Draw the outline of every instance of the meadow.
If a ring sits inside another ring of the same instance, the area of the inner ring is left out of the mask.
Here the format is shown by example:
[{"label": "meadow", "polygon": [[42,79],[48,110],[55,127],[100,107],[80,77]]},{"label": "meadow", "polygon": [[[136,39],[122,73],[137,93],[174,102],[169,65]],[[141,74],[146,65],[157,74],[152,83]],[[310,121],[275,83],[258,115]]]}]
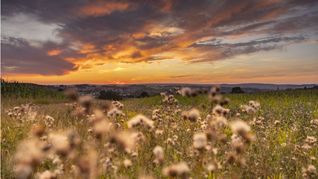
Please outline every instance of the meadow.
[{"label": "meadow", "polygon": [[125,178],[260,178],[317,178],[318,157],[318,90],[309,89],[302,90],[279,91],[245,94],[221,94],[218,88],[214,87],[206,94],[190,89],[181,89],[178,94],[171,94],[167,93],[152,97],[114,101],[97,100],[87,96],[80,96],[74,91],[68,91],[68,100],[60,94],[46,97],[42,95],[28,96],[3,95],[1,102],[1,178]]}]

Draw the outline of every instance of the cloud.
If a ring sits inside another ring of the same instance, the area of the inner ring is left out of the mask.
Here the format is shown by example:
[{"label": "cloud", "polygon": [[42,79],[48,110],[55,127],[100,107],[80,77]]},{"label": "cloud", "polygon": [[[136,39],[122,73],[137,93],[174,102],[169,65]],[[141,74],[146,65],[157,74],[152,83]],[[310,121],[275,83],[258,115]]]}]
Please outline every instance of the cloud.
[{"label": "cloud", "polygon": [[129,4],[128,3],[112,2],[108,3],[104,2],[99,2],[99,3],[87,5],[83,7],[80,8],[80,10],[84,15],[91,16],[101,16],[112,13],[112,12],[117,11],[121,11],[126,10],[129,6]]},{"label": "cloud", "polygon": [[61,37],[59,37],[57,33],[60,28],[61,27],[57,24],[53,23],[44,23],[40,21],[39,20],[35,15],[19,13],[12,16],[2,18],[2,26],[1,28],[2,32],[2,36],[7,37],[23,38],[24,39],[34,43],[34,45],[48,41],[49,41],[57,43],[61,43],[62,41]]},{"label": "cloud", "polygon": [[[237,55],[248,54],[263,51],[268,51],[272,50],[279,49],[290,44],[301,42],[305,40],[305,38],[301,36],[281,37],[277,37],[273,36],[275,37],[269,37],[252,40],[246,42],[228,43],[221,41],[223,40],[214,39],[205,41],[201,41],[192,45],[190,48],[198,48],[204,51],[214,50],[219,52],[217,56],[213,56],[215,60],[229,58]],[[209,54],[208,54],[200,60],[195,60],[195,62],[210,61],[209,56]]]},{"label": "cloud", "polygon": [[5,53],[2,53],[2,62],[3,72],[8,74],[12,73],[15,74],[19,73],[20,74],[31,74],[52,75],[61,75],[73,70],[76,70],[76,66],[70,62],[67,61],[57,55],[53,56],[49,56],[46,52],[46,48],[39,48],[31,46],[27,41],[20,39],[16,39],[10,38],[5,40],[5,42],[2,41],[2,51]]},{"label": "cloud", "polygon": [[[2,3],[3,26],[2,30],[6,37],[22,39],[24,45],[15,46],[8,44],[3,44],[3,61],[6,65],[8,72],[51,74],[62,74],[75,68],[73,63],[96,62],[90,64],[111,62],[135,63],[165,60],[182,60],[186,62],[196,62],[222,60],[239,55],[280,49],[288,45],[302,42],[311,39],[318,39],[318,2],[313,0],[303,1],[290,0],[284,1],[253,0],[237,1],[226,0],[222,1],[206,0],[169,0],[147,1],[143,0],[133,1],[107,1],[99,0],[85,1],[71,0],[63,1],[41,0],[28,1],[22,0],[11,0]],[[39,66],[43,66],[46,61],[57,66],[46,66],[47,70],[41,69],[35,70]],[[30,64],[23,64],[23,59],[30,59]],[[12,54],[14,50],[19,50],[17,54]],[[28,52],[33,51],[35,56]],[[26,18],[26,23],[21,22]]]}]

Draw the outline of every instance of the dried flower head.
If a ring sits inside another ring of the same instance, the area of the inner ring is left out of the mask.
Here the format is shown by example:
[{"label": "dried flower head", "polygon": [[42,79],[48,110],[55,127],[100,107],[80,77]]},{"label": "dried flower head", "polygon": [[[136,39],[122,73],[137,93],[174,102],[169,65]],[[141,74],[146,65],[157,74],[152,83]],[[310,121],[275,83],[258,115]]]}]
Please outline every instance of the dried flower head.
[{"label": "dried flower head", "polygon": [[303,168],[302,170],[302,174],[304,178],[313,178],[317,177],[317,171],[315,166],[313,165],[308,165],[308,166],[307,168]]},{"label": "dried flower head", "polygon": [[109,142],[114,143],[119,147],[119,149],[126,151],[128,153],[130,153],[135,149],[136,145],[136,139],[134,133],[127,131],[120,131],[112,135]]},{"label": "dried flower head", "polygon": [[188,166],[185,162],[182,162],[163,168],[163,171],[162,172],[164,176],[171,177],[176,177],[187,178],[190,173],[190,168]]},{"label": "dried flower head", "polygon": [[128,126],[128,128],[132,128],[138,126],[144,126],[151,129],[154,128],[154,121],[153,121],[145,116],[140,114],[136,116],[129,120],[127,124]]},{"label": "dried flower head", "polygon": [[121,110],[123,109],[124,105],[125,104],[120,103],[122,102],[116,101],[112,101],[112,105]]},{"label": "dried flower head", "polygon": [[213,108],[212,113],[213,115],[218,116],[223,116],[227,115],[230,111],[230,110],[219,105],[217,105]]},{"label": "dried flower head", "polygon": [[159,164],[161,164],[163,162],[164,158],[164,152],[162,147],[161,146],[157,146],[153,149],[153,153],[155,157],[154,163]]},{"label": "dried flower head", "polygon": [[116,117],[125,116],[125,114],[120,110],[116,107],[111,109],[107,112],[107,116],[110,117]]},{"label": "dried flower head", "polygon": [[128,159],[126,159],[123,161],[124,167],[128,168],[132,166],[132,161]]},{"label": "dried flower head", "polygon": [[205,149],[205,148],[207,144],[207,137],[205,133],[196,133],[195,135],[194,133],[193,140],[193,147],[196,149],[200,150]]},{"label": "dried flower head", "polygon": [[89,95],[84,95],[86,96],[80,96],[78,99],[78,103],[84,108],[86,113],[90,111],[92,106],[93,97]]},{"label": "dried flower head", "polygon": [[192,88],[186,87],[182,87],[184,88],[181,88],[178,92],[180,95],[188,97],[194,97],[198,95],[199,91],[191,89]]},{"label": "dried flower head", "polygon": [[230,124],[231,130],[232,128],[233,133],[241,135],[242,134],[244,134],[250,132],[251,129],[249,125],[245,122],[241,120],[234,120],[236,121],[232,121]]},{"label": "dried flower head", "polygon": [[52,172],[48,170],[45,171],[41,173],[37,173],[37,175],[38,179],[56,179],[57,178],[57,174],[54,172]]},{"label": "dried flower head", "polygon": [[241,120],[235,120],[230,123],[230,127],[233,133],[236,135],[240,136],[248,143],[254,140],[255,138],[255,136],[251,133],[251,129],[249,125],[245,122]]},{"label": "dried flower head", "polygon": [[184,119],[189,120],[192,122],[196,122],[200,117],[200,113],[199,110],[195,109],[197,108],[193,108],[188,111],[181,112],[183,113],[181,114]]},{"label": "dried flower head", "polygon": [[305,140],[305,143],[312,146],[315,145],[316,141],[317,143],[317,138],[313,136],[307,136]]}]

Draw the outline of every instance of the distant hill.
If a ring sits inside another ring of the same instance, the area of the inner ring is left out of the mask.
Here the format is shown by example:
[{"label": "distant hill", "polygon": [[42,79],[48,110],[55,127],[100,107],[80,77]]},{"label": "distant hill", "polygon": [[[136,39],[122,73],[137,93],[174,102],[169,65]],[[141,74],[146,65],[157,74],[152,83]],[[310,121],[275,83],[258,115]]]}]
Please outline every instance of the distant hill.
[{"label": "distant hill", "polygon": [[[76,88],[80,93],[85,94],[90,94],[95,96],[99,95],[100,91],[115,91],[120,93],[124,97],[137,97],[141,95],[141,93],[145,92],[151,96],[159,94],[161,92],[172,90],[179,89],[183,87],[189,87],[195,89],[209,90],[213,84],[167,84],[162,83],[158,84],[124,84],[116,85],[118,84],[96,85],[88,84],[66,85],[55,85],[54,87],[61,90],[69,87]],[[244,92],[249,93],[257,92],[278,90],[297,89],[312,88],[318,85],[312,84],[304,84],[300,85],[290,84],[270,84],[248,83],[243,84],[220,84],[222,93],[230,93],[234,87],[240,87]]]}]

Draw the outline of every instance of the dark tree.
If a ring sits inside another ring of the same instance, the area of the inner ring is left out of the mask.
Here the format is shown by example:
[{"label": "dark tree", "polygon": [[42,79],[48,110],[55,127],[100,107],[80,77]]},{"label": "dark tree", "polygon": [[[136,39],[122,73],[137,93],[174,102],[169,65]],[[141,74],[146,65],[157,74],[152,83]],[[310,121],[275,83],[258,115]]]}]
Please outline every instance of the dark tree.
[{"label": "dark tree", "polygon": [[100,99],[115,100],[120,100],[122,99],[121,95],[117,92],[109,90],[107,91],[102,90],[104,91],[100,91],[100,93],[98,98]]},{"label": "dark tree", "polygon": [[145,91],[143,91],[140,95],[139,97],[144,98],[145,97],[149,97],[149,94]]},{"label": "dark tree", "polygon": [[231,93],[244,93],[244,91],[240,88],[242,87],[233,87]]}]

